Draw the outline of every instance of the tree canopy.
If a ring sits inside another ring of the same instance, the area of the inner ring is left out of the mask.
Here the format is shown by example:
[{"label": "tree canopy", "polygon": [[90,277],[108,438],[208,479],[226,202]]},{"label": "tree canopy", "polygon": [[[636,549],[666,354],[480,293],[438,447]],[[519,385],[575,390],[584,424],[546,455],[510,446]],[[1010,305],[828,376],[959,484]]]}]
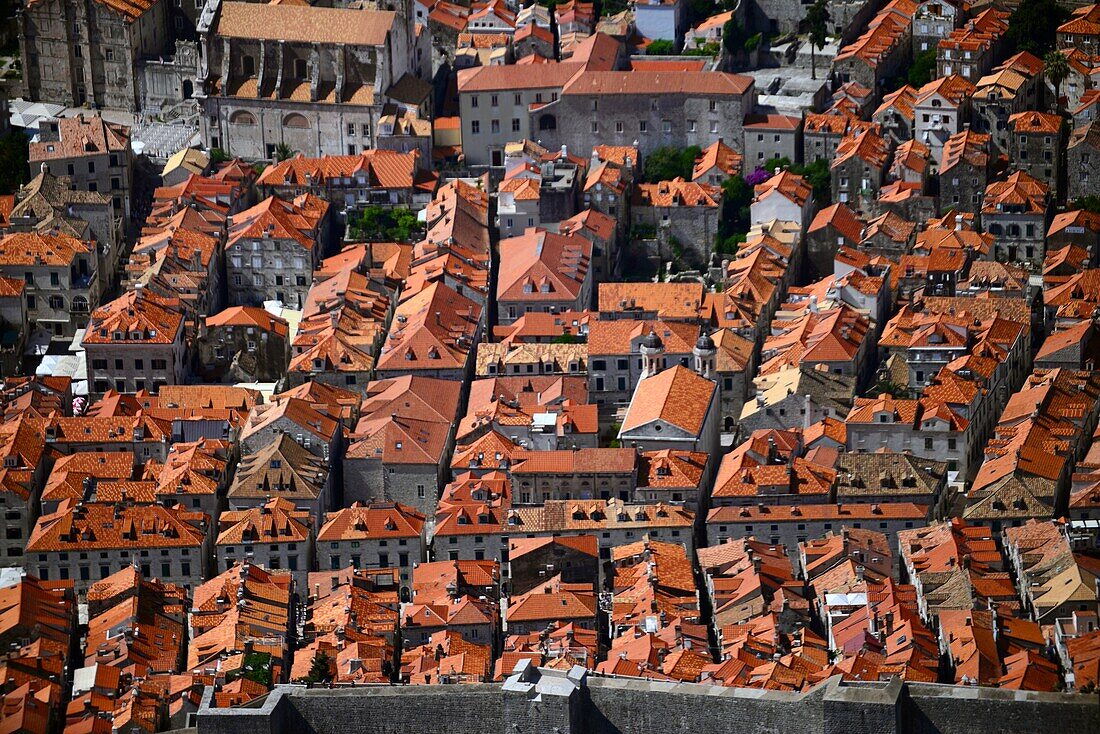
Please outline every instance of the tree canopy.
[{"label": "tree canopy", "polygon": [[1069,19],[1070,13],[1058,0],[1022,0],[1009,19],[1006,37],[1009,43],[1017,51],[1027,51],[1041,58],[1048,52],[1055,48],[1057,28]]},{"label": "tree canopy", "polygon": [[644,169],[644,180],[649,183],[655,183],[663,181],[669,181],[679,177],[687,180],[691,179],[695,161],[701,155],[701,149],[697,146],[691,146],[686,148],[664,147],[655,150],[645,158]]},{"label": "tree canopy", "polygon": [[28,180],[28,172],[29,146],[27,137],[21,132],[14,132],[0,139],[0,193],[9,194],[14,192]]},{"label": "tree canopy", "polygon": [[932,80],[936,70],[936,49],[932,48],[921,52],[917,55],[909,69],[908,74],[908,83],[918,89]]}]

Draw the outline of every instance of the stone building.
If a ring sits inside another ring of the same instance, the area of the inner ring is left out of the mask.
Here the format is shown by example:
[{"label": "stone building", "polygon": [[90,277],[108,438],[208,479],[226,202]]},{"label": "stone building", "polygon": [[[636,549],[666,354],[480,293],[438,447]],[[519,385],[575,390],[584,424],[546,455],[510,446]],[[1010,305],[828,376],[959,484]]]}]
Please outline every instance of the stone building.
[{"label": "stone building", "polygon": [[1044,94],[1046,88],[1042,61],[1028,52],[1021,52],[1003,63],[993,72],[977,80],[975,90],[971,98],[972,116],[972,128],[978,132],[990,134],[997,149],[1008,153],[1012,147],[1011,141],[1010,118],[1020,113],[1045,109]]},{"label": "stone building", "polygon": [[929,507],[909,502],[880,504],[861,503],[843,504],[811,504],[790,506],[718,507],[709,511],[706,522],[706,537],[710,545],[720,544],[731,538],[755,537],[772,545],[785,545],[788,549],[795,548],[809,539],[822,537],[845,526],[874,530],[887,536],[895,553],[898,547],[897,534],[903,530],[924,527],[929,519]]},{"label": "stone building", "polygon": [[95,267],[105,288],[117,282],[124,263],[122,259],[122,220],[110,197],[106,193],[74,190],[68,179],[49,172],[47,163],[42,165],[45,169],[15,193],[14,205],[4,226],[4,231],[29,232],[63,232],[83,241],[95,242],[96,261]]},{"label": "stone building", "polygon": [[1038,112],[1024,112],[1012,115],[1007,122],[1011,141],[1008,147],[1009,157],[1017,168],[1042,183],[1050,190],[1056,190],[1061,172],[1061,152],[1063,142],[1062,119],[1056,115]]},{"label": "stone building", "polygon": [[547,451],[519,451],[514,454],[509,469],[513,484],[513,504],[540,505],[549,501],[564,500],[618,499],[622,501],[632,501],[637,482],[637,452],[631,448],[583,448],[575,450]]},{"label": "stone building", "polygon": [[135,112],[141,107],[139,61],[162,52],[169,42],[168,0],[137,0],[131,3],[115,3],[104,0],[31,0],[20,12],[20,54],[23,61],[23,95],[28,99],[77,106],[89,105]]},{"label": "stone building", "polygon": [[42,234],[34,232],[8,234],[0,239],[0,274],[22,281],[27,320],[23,325],[44,330],[56,338],[71,339],[77,330],[85,327],[92,309],[99,305],[100,287],[93,245],[65,234]]},{"label": "stone building", "polygon": [[242,456],[232,483],[226,494],[231,510],[245,510],[262,506],[273,496],[291,503],[296,509],[309,511],[315,524],[319,524],[325,514],[335,503],[335,493],[327,463],[298,444],[288,434],[280,434],[268,444]]},{"label": "stone building", "polygon": [[500,270],[497,281],[498,324],[508,325],[522,314],[535,311],[551,312],[584,311],[589,307],[593,288],[590,264],[593,243],[580,235],[563,235],[536,229],[529,229],[522,235],[501,240],[499,244]]},{"label": "stone building", "polygon": [[992,151],[989,135],[966,130],[949,138],[943,146],[940,168],[940,201],[942,207],[950,207],[969,212],[977,211],[980,207],[986,186],[991,178],[995,156]]},{"label": "stone building", "polygon": [[592,399],[601,404],[624,405],[628,403],[634,386],[638,383],[643,370],[642,345],[652,332],[659,338],[664,346],[663,361],[670,366],[674,364],[689,365],[694,344],[699,332],[695,325],[681,322],[668,322],[625,319],[592,321],[589,325],[588,342],[589,363],[588,378],[589,389]]},{"label": "stone building", "polygon": [[1093,167],[1100,163],[1100,126],[1094,121],[1075,129],[1070,137],[1067,148],[1067,171],[1073,171],[1074,175],[1068,176],[1067,199],[1071,201],[1086,196],[1100,194],[1100,176]]},{"label": "stone building", "polygon": [[228,569],[241,562],[255,563],[266,569],[291,571],[296,586],[305,589],[308,575],[313,566],[315,525],[309,511],[296,509],[293,502],[275,496],[259,506],[244,510],[228,510],[221,513],[218,523],[218,531],[215,545],[217,570]]},{"label": "stone building", "polygon": [[285,375],[290,356],[289,327],[287,322],[259,307],[245,306],[234,306],[206,319],[193,346],[194,351],[195,371],[208,380],[234,382],[277,382]]},{"label": "stone building", "polygon": [[313,274],[324,255],[330,227],[330,204],[312,195],[306,194],[287,202],[273,196],[251,208],[230,216],[226,246],[226,266],[229,297],[231,304],[261,306],[264,301],[276,300],[292,308],[302,309],[305,304]]},{"label": "stone building", "polygon": [[849,203],[859,208],[877,198],[878,192],[884,181],[884,176],[891,157],[890,146],[886,140],[869,127],[857,133],[844,138],[838,147],[831,165],[831,175],[833,199],[843,204]]},{"label": "stone building", "polygon": [[914,56],[929,50],[936,50],[939,41],[946,38],[957,28],[961,27],[966,15],[966,4],[953,0],[925,0],[918,4],[913,16],[912,38]]},{"label": "stone building", "polygon": [[694,370],[679,365],[657,372],[655,359],[661,348],[660,340],[651,337],[643,345],[643,359],[648,363],[635,390],[618,435],[619,440],[625,444],[636,445],[643,450],[678,449],[711,453],[717,450],[719,442],[719,386],[710,378],[714,374],[715,344],[708,338],[701,339],[694,349]]},{"label": "stone building", "polygon": [[677,179],[651,184],[642,183],[635,186],[631,207],[631,219],[635,228],[647,228],[657,243],[658,252],[652,254],[662,260],[675,257],[697,267],[703,267],[708,263],[717,243],[719,218],[723,193],[721,187]]},{"label": "stone building", "polygon": [[917,92],[914,102],[914,138],[929,147],[933,159],[939,159],[948,139],[963,131],[970,114],[972,96],[975,90],[974,84],[958,74],[939,78],[924,85]]},{"label": "stone building", "polygon": [[196,91],[205,109],[200,122],[205,147],[223,149],[246,159],[271,159],[281,145],[308,156],[358,154],[362,149],[373,148],[379,119],[391,88],[407,73],[414,73],[414,47],[411,2],[402,0],[391,10],[350,9],[303,5],[224,2],[208,6],[198,21],[200,76],[203,88]]},{"label": "stone building", "polygon": [[755,167],[777,158],[786,158],[793,163],[802,162],[803,146],[803,122],[801,118],[787,115],[754,113],[747,114],[744,123],[744,172],[749,172]]},{"label": "stone building", "polygon": [[183,315],[174,309],[174,304],[139,287],[97,309],[92,313],[82,342],[86,353],[91,394],[101,395],[111,388],[121,393],[132,393],[146,390],[156,393],[161,386],[181,384],[187,372]]},{"label": "stone building", "polygon": [[944,77],[957,74],[967,79],[976,80],[990,71],[994,62],[1001,58],[1005,42],[1009,12],[989,7],[937,43],[937,77]]},{"label": "stone building", "polygon": [[195,588],[206,575],[210,548],[209,517],[204,513],[167,508],[161,505],[125,505],[118,503],[93,502],[76,504],[39,518],[27,544],[24,563],[28,571],[42,580],[71,580],[78,594],[85,592],[91,584],[136,564],[146,578],[155,576],[163,582]]},{"label": "stone building", "polygon": [[322,410],[323,406],[318,406],[303,398],[280,396],[272,402],[253,406],[241,430],[240,445],[242,454],[257,453],[283,434],[291,436],[298,444],[320,459],[333,470],[338,467],[343,445],[342,419],[338,415],[335,419]]},{"label": "stone building", "polygon": [[398,569],[402,586],[410,585],[414,567],[426,560],[425,529],[425,516],[413,508],[396,503],[377,503],[365,505],[356,501],[350,506],[328,514],[317,534],[318,563],[323,569],[338,570],[351,566],[355,568]]},{"label": "stone building", "polygon": [[41,419],[32,418],[29,411],[0,425],[0,449],[5,467],[4,481],[0,488],[0,509],[5,515],[5,533],[0,539],[0,568],[24,565],[24,548],[33,529],[39,513],[41,489],[46,477],[46,443],[36,436],[41,429]]},{"label": "stone building", "polygon": [[132,184],[132,157],[129,128],[104,121],[99,115],[87,117],[81,113],[77,117],[43,120],[39,124],[39,133],[29,147],[29,160],[32,171],[39,170],[45,162],[55,173],[64,174],[77,190],[103,193],[111,197],[116,212],[128,217],[130,213],[130,199]]},{"label": "stone building", "polygon": [[752,78],[729,73],[700,71],[589,71],[574,76],[564,85],[559,99],[538,109],[538,138],[550,149],[564,145],[578,154],[587,155],[596,139],[610,145],[636,147],[643,158],[659,147],[707,147],[721,138],[737,149],[744,139],[743,119],[755,105],[755,88]]},{"label": "stone building", "polygon": [[433,187],[431,177],[420,170],[426,161],[417,151],[361,150],[352,155],[327,155],[319,157],[307,157],[301,154],[269,166],[260,175],[255,184],[264,196],[274,195],[288,200],[306,193],[340,207],[355,208],[370,206],[421,208],[430,201]]},{"label": "stone building", "polygon": [[994,236],[996,258],[1003,261],[1014,262],[1028,261],[1037,268],[1042,264],[1045,253],[1044,243],[1051,200],[1049,188],[1040,181],[1018,170],[1004,181],[991,184],[987,187],[981,211],[981,222],[984,229]]},{"label": "stone building", "polygon": [[365,389],[360,419],[344,462],[346,475],[344,502],[398,502],[425,514],[434,512],[439,495],[446,482],[448,464],[453,446],[461,386],[458,381],[406,375],[372,382]]}]

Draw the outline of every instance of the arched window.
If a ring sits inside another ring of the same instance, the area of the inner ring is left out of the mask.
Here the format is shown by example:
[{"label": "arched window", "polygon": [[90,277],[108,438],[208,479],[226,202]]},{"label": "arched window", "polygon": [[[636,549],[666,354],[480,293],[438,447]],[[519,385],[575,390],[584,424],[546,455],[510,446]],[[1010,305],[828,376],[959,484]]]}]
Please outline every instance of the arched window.
[{"label": "arched window", "polygon": [[556,119],[554,115],[548,114],[544,114],[539,119],[539,130],[556,130]]},{"label": "arched window", "polygon": [[231,124],[244,125],[256,125],[257,123],[256,117],[250,112],[242,110],[240,110],[231,114],[229,120]]},{"label": "arched window", "polygon": [[297,113],[293,113],[286,116],[283,120],[283,126],[288,128],[305,129],[310,129],[310,123],[306,117]]}]

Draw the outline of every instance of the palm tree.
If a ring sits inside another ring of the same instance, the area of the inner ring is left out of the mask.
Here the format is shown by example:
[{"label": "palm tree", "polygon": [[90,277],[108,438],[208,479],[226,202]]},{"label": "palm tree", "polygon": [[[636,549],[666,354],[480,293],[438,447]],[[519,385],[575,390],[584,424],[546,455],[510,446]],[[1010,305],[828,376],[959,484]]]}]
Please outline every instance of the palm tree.
[{"label": "palm tree", "polygon": [[1071,70],[1066,55],[1059,51],[1050,51],[1044,57],[1044,68],[1045,74],[1055,88],[1055,108],[1060,110],[1061,102],[1061,96],[1060,92],[1062,83],[1068,76]]},{"label": "palm tree", "polygon": [[280,162],[289,159],[294,155],[294,151],[285,143],[280,143],[275,146],[275,151],[274,151],[276,160]]},{"label": "palm tree", "polygon": [[827,34],[828,24],[831,20],[826,0],[818,0],[808,9],[806,19],[811,49],[811,57],[812,79],[816,79],[816,49],[823,49],[827,41]]}]

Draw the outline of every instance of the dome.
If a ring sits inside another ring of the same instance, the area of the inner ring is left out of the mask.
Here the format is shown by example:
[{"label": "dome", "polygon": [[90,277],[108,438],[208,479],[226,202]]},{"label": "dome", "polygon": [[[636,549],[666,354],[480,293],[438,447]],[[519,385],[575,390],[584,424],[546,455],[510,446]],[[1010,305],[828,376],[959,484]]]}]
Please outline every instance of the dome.
[{"label": "dome", "polygon": [[695,345],[695,349],[703,352],[716,351],[716,346],[714,340],[709,335],[704,333],[698,339]]},{"label": "dome", "polygon": [[649,349],[663,349],[663,342],[653,329],[645,338],[642,343],[642,346]]}]

